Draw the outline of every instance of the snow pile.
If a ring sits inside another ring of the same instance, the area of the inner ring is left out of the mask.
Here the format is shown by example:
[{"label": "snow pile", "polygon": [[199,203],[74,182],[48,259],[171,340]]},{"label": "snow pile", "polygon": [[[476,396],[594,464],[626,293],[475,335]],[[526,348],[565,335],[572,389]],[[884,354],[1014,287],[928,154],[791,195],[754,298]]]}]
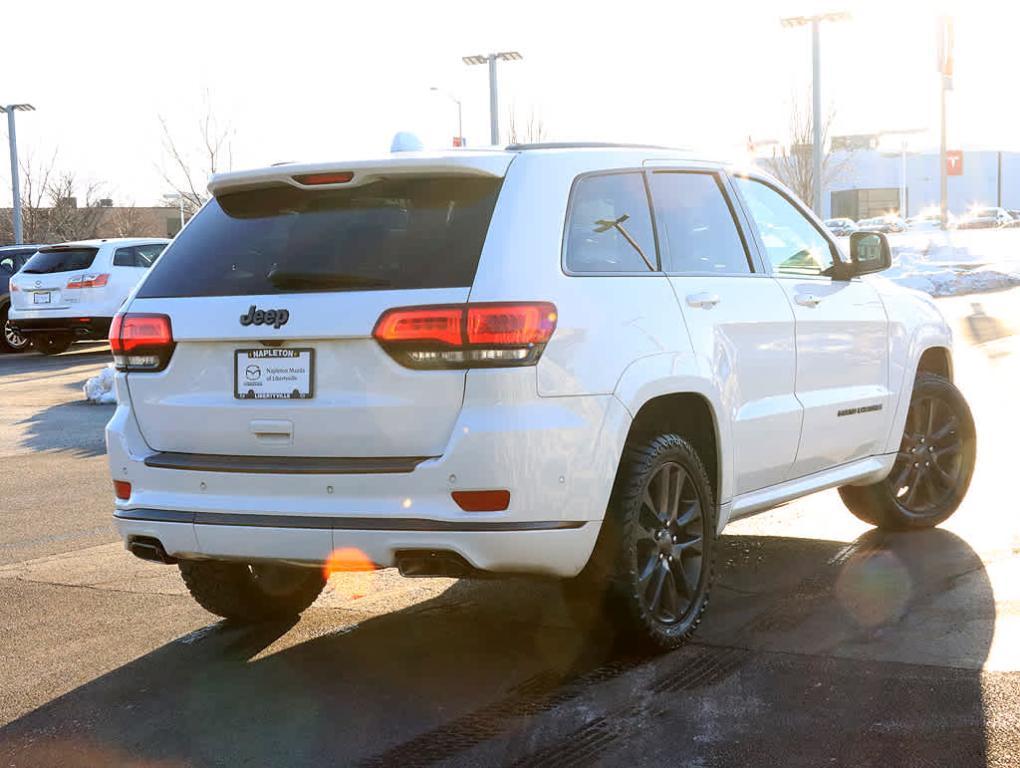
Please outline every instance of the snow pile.
[{"label": "snow pile", "polygon": [[112,363],[100,371],[98,375],[88,379],[83,387],[85,398],[90,402],[96,404],[117,404],[116,395],[113,388],[115,371]]},{"label": "snow pile", "polygon": [[893,265],[882,276],[904,286],[916,289],[938,297],[993,291],[1020,285],[1020,229],[1007,229],[893,234],[889,238],[893,253]]}]

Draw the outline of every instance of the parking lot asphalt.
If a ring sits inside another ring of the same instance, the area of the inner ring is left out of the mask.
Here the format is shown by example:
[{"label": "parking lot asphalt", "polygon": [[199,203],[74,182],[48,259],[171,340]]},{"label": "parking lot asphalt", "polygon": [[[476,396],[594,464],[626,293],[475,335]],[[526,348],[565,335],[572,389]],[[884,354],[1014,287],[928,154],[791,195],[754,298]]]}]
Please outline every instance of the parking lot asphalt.
[{"label": "parking lot asphalt", "polygon": [[102,427],[113,408],[85,404],[79,386],[108,361],[105,347],[79,347],[56,358],[0,356],[0,765],[427,765],[968,766],[1020,764],[1020,529],[1014,485],[1020,368],[1020,290],[940,301],[957,328],[956,377],[974,409],[979,436],[978,465],[971,491],[959,512],[938,530],[885,535],[852,518],[831,490],[729,526],[724,537],[710,609],[693,645],[656,659],[639,658],[614,645],[598,618],[567,609],[555,583],[521,579],[506,581],[404,580],[390,571],[335,575],[320,599],[299,621],[240,629],[215,620],[188,597],[175,569],[134,560],[117,541],[110,522],[111,494],[103,453]]}]

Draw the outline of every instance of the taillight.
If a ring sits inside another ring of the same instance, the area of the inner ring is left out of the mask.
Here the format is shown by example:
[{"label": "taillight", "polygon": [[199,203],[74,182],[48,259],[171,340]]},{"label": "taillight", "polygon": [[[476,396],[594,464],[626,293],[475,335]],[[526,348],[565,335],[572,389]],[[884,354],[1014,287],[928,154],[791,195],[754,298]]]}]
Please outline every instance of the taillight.
[{"label": "taillight", "polygon": [[399,363],[409,368],[432,369],[520,366],[536,364],[556,326],[557,315],[555,306],[547,302],[488,303],[397,308],[386,311],[376,324],[373,335],[383,348]]},{"label": "taillight", "polygon": [[107,285],[110,275],[108,274],[86,274],[77,277],[71,278],[67,281],[66,289],[77,289],[103,287]]},{"label": "taillight", "polygon": [[9,283],[9,293],[17,292],[21,290],[19,286],[12,280]]},{"label": "taillight", "polygon": [[173,339],[170,318],[162,314],[122,313],[115,316],[110,328],[109,339],[116,369],[123,371],[156,371],[163,370],[169,362],[175,345]]}]

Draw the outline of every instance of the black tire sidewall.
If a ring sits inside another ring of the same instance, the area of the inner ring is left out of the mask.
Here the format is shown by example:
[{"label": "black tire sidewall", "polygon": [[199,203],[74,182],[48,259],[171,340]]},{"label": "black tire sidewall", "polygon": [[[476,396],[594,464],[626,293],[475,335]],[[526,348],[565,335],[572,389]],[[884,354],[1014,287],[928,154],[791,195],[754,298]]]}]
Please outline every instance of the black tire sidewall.
[{"label": "black tire sidewall", "polygon": [[0,309],[0,351],[11,353],[19,353],[31,348],[31,342],[26,337],[26,343],[20,347],[16,347],[9,344],[6,338],[5,332],[9,314],[10,306],[6,305]]},{"label": "black tire sidewall", "polygon": [[913,530],[931,528],[945,521],[957,510],[968,490],[976,464],[976,432],[970,408],[959,389],[949,380],[936,374],[924,372],[918,374],[911,395],[911,403],[918,396],[935,396],[951,409],[959,422],[962,441],[963,465],[958,483],[952,495],[930,513],[921,516],[906,510],[897,499],[888,478],[869,486],[847,486],[839,489],[842,498],[850,510],[861,520],[888,530]]},{"label": "black tire sidewall", "polygon": [[[691,445],[678,434],[663,434],[629,447],[626,452],[607,518],[614,558],[611,570],[608,596],[613,610],[620,615],[634,639],[641,643],[665,650],[677,647],[689,638],[699,623],[706,607],[714,569],[717,512],[711,487],[702,461]],[[649,613],[639,592],[636,553],[639,528],[638,516],[644,491],[656,471],[666,462],[675,462],[684,469],[692,480],[701,503],[704,541],[701,573],[695,597],[683,619],[673,624],[662,623]]]},{"label": "black tire sidewall", "polygon": [[65,351],[71,347],[74,342],[74,337],[57,334],[44,334],[35,336],[31,340],[31,348],[45,355],[57,355]]}]

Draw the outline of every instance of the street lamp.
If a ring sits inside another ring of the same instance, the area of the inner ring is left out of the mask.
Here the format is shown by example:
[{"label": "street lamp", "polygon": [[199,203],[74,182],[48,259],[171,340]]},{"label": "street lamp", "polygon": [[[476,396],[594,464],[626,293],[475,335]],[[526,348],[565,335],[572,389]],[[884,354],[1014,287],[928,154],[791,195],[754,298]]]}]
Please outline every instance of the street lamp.
[{"label": "street lamp", "polygon": [[876,135],[880,137],[888,135],[901,137],[900,148],[900,214],[902,218],[907,219],[909,212],[907,202],[907,167],[906,163],[907,151],[907,136],[913,134],[925,133],[927,129],[916,128],[914,129],[906,129],[879,131]]},{"label": "street lamp", "polygon": [[488,64],[489,74],[490,118],[490,138],[493,145],[499,145],[498,106],[497,70],[497,61],[515,61],[522,60],[523,56],[518,52],[514,51],[491,53],[487,55],[474,55],[462,57],[463,62],[468,65],[475,65]]},{"label": "street lamp", "polygon": [[781,19],[782,26],[788,28],[804,26],[810,23],[812,30],[812,50],[813,72],[812,88],[813,104],[812,108],[813,136],[813,196],[812,207],[817,215],[822,216],[822,140],[820,74],[820,39],[819,26],[822,21],[840,22],[850,19],[850,14],[845,12],[831,12],[809,16],[788,17]]},{"label": "street lamp", "polygon": [[458,121],[457,146],[463,147],[465,145],[462,127],[462,101],[449,92],[441,89],[435,86],[431,86],[430,90],[434,92],[442,93],[456,103],[458,111]]},{"label": "street lamp", "polygon": [[34,105],[25,103],[0,106],[0,113],[6,113],[8,118],[9,143],[13,205],[12,209],[14,237],[15,244],[21,244],[23,240],[22,217],[18,171],[18,163],[15,124],[15,112],[22,111],[35,111]]},{"label": "street lamp", "polygon": [[179,193],[163,194],[163,199],[168,202],[178,202],[180,214],[180,227],[182,230],[185,224],[184,203],[184,195]]}]

